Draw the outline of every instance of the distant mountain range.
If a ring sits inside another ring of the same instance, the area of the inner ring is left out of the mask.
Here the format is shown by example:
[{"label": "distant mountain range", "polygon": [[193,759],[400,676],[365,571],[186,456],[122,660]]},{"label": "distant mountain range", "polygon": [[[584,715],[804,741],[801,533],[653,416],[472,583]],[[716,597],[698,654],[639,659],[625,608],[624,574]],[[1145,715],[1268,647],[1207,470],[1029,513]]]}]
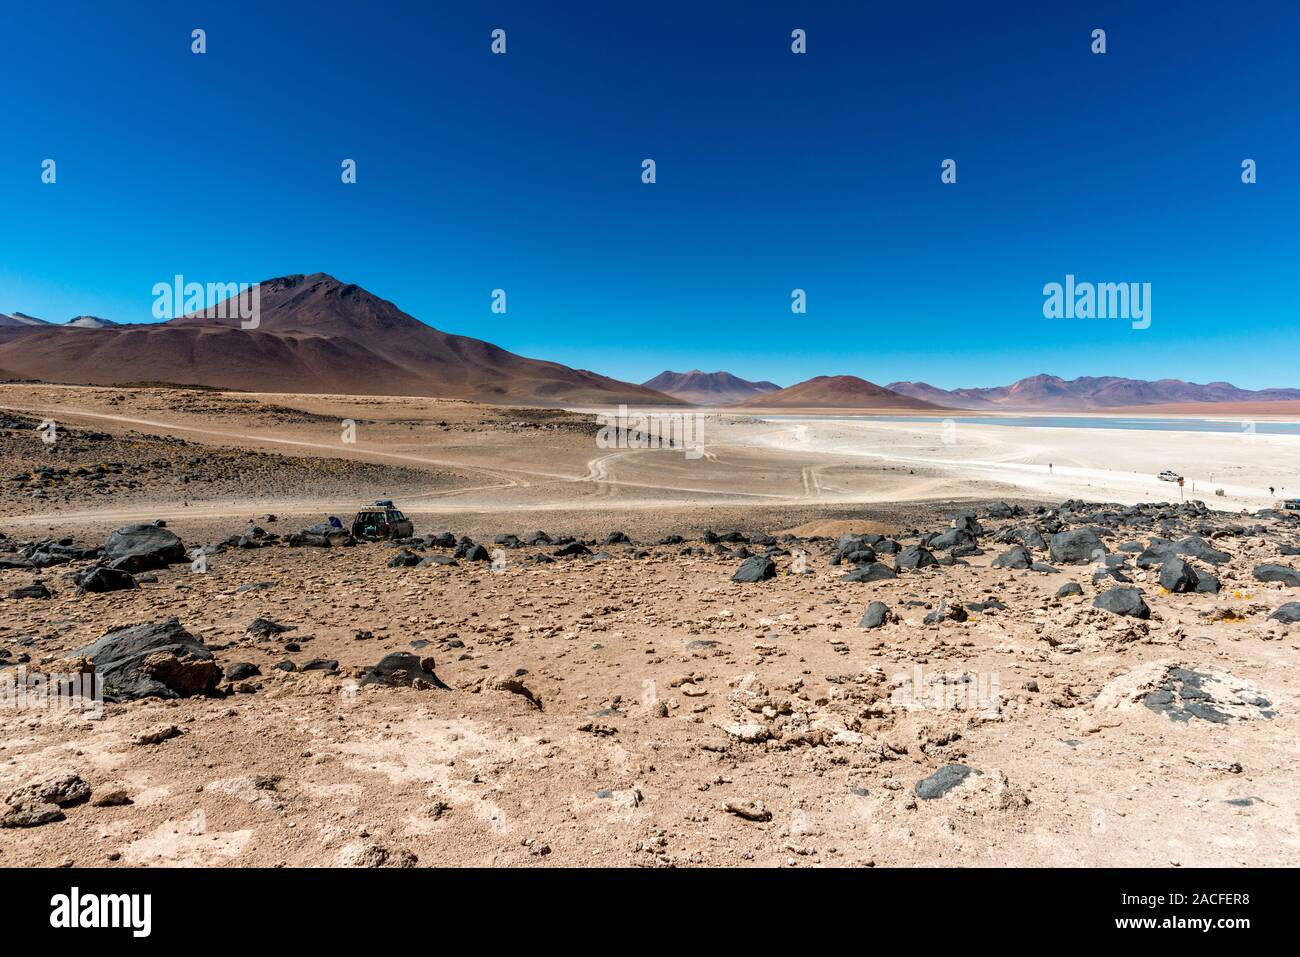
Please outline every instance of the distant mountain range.
[{"label": "distant mountain range", "polygon": [[16,313],[0,325],[0,368],[12,377],[64,383],[109,385],[148,381],[256,391],[433,396],[544,405],[682,405],[681,400],[646,388],[556,363],[522,357],[483,341],[441,332],[359,287],[320,273],[282,277],[260,283],[260,323],[256,329],[241,329],[239,319],[215,318],[217,309],[157,323],[120,324],[83,316],[69,324],[51,324]]},{"label": "distant mountain range", "polygon": [[1202,385],[1174,379],[1151,381],[1108,376],[1066,379],[1046,374],[1040,374],[1019,380],[1007,386],[945,390],[922,382],[895,381],[887,386],[889,390],[953,409],[996,411],[1077,410],[1199,403],[1287,401],[1300,399],[1300,389],[1244,390],[1225,382],[1214,382]]},{"label": "distant mountain range", "polygon": [[768,381],[751,382],[724,371],[705,373],[698,369],[683,373],[665,371],[641,385],[694,404],[706,406],[721,406],[732,405],[753,397],[780,390],[780,386]]},{"label": "distant mountain range", "polygon": [[848,375],[819,376],[780,390],[759,395],[738,403],[735,408],[775,409],[780,408],[842,409],[862,408],[925,411],[941,411],[941,407],[925,400],[901,394],[857,377]]},{"label": "distant mountain range", "polygon": [[1066,379],[1041,373],[1001,387],[942,389],[923,382],[900,381],[881,386],[851,375],[820,376],[783,388],[769,381],[750,381],[726,372],[664,372],[639,386],[552,362],[517,355],[486,342],[437,330],[358,286],[318,273],[277,278],[260,283],[260,323],[256,329],[241,329],[239,318],[218,318],[216,309],[155,323],[121,324],[87,314],[56,324],[19,312],[0,316],[0,375],[15,379],[77,384],[120,385],[135,382],[166,382],[250,391],[433,396],[492,402],[561,406],[669,406],[689,404],[742,409],[867,409],[917,411],[1053,411],[1300,401],[1300,389],[1243,390],[1223,381],[1202,385],[1171,379],[1152,381],[1107,376]]},{"label": "distant mountain range", "polygon": [[54,325],[45,320],[24,314],[20,312],[16,312],[10,315],[0,314],[0,328],[39,327]]},{"label": "distant mountain range", "polygon": [[[60,325],[38,318],[17,312],[10,315],[0,314],[0,328],[27,328],[42,327],[55,328]],[[120,325],[110,320],[87,315],[75,317],[62,324],[63,327],[74,328],[106,328]]]}]

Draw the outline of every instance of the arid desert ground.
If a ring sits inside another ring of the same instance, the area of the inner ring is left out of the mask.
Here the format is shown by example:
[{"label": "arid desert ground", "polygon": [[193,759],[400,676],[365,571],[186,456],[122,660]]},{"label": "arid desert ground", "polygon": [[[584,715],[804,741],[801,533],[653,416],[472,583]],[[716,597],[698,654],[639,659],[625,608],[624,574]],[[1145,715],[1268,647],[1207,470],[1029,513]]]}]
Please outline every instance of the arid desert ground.
[{"label": "arid desert ground", "polygon": [[[175,627],[212,655],[202,693],[105,702],[101,715],[8,706],[0,714],[0,865],[556,865],[1297,865],[1297,675],[1300,521],[1270,506],[1300,491],[1300,436],[1023,428],[727,411],[701,413],[705,453],[599,447],[593,412],[500,407],[453,400],[6,384],[0,400],[0,674],[88,668],[83,650],[123,626]],[[118,568],[134,585],[97,592],[83,583],[114,529],[160,522],[184,544],[184,559]],[[348,544],[293,534],[386,497],[415,521],[409,541]],[[1168,467],[1188,476],[1184,490],[1154,478]],[[375,667],[397,653],[411,656],[399,673]]]}]

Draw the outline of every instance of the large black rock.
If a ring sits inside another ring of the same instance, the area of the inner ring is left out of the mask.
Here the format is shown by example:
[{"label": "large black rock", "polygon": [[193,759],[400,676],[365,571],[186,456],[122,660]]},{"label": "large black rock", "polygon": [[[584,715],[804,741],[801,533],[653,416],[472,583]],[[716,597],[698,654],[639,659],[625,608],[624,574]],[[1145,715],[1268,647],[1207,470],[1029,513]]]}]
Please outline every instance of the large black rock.
[{"label": "large black rock", "polygon": [[1050,556],[1052,561],[1064,564],[1077,565],[1089,564],[1107,553],[1107,549],[1093,529],[1083,528],[1054,533],[1050,541]]},{"label": "large black rock", "polygon": [[1017,545],[996,557],[990,565],[994,568],[1027,569],[1032,565],[1032,557],[1025,547]]},{"label": "large black rock", "polygon": [[366,669],[361,681],[361,685],[379,684],[393,686],[411,686],[416,683],[446,690],[451,690],[433,671],[433,658],[422,659],[412,654],[403,652],[396,652],[387,655],[377,664]]},{"label": "large black rock", "polygon": [[976,536],[965,528],[955,527],[946,530],[930,538],[927,543],[928,547],[942,550],[962,546],[972,546],[976,544]]},{"label": "large black rock", "polygon": [[921,546],[912,546],[903,550],[896,560],[896,569],[918,569],[931,566],[938,566],[939,562],[929,550]]},{"label": "large black rock", "polygon": [[1017,542],[1027,548],[1042,550],[1047,548],[1047,543],[1038,529],[1032,526],[1026,525],[1009,530],[1003,537],[1008,540]]},{"label": "large black rock", "polygon": [[417,554],[407,549],[403,548],[387,562],[387,567],[414,567],[420,563],[421,557]]},{"label": "large black rock", "polygon": [[1195,558],[1216,565],[1222,564],[1231,558],[1231,554],[1210,547],[1200,536],[1193,535],[1180,540],[1176,546],[1177,554]]},{"label": "large black rock", "polygon": [[347,529],[339,526],[335,526],[328,522],[321,522],[289,535],[287,542],[291,547],[335,547],[353,545],[357,543]]},{"label": "large black rock", "polygon": [[77,594],[90,593],[100,593],[121,590],[131,590],[139,587],[134,577],[129,573],[117,568],[96,566],[76,576]]},{"label": "large black rock", "polygon": [[753,583],[772,578],[776,573],[776,566],[774,562],[765,556],[753,556],[743,561],[731,580],[735,582],[748,583]]},{"label": "large black rock", "polygon": [[1178,593],[1195,591],[1199,585],[1200,579],[1195,568],[1179,558],[1170,558],[1163,566],[1159,575],[1159,585],[1170,592]]},{"label": "large black rock", "polygon": [[70,654],[93,658],[96,673],[102,681],[105,700],[116,701],[151,697],[168,698],[185,697],[208,692],[221,680],[222,672],[203,641],[188,633],[173,616],[162,623],[143,623],[110,630],[93,643]]},{"label": "large black rock", "polygon": [[1300,602],[1288,602],[1276,609],[1273,613],[1269,615],[1270,619],[1277,620],[1288,624],[1295,623],[1300,623]]},{"label": "large black rock", "polygon": [[39,599],[46,599],[52,597],[52,594],[44,583],[40,581],[36,581],[27,585],[21,586],[11,589],[8,593],[9,599],[26,599],[30,598]]},{"label": "large black rock", "polygon": [[1105,591],[1094,600],[1093,606],[1119,615],[1144,619],[1150,617],[1150,610],[1143,598],[1141,591],[1137,587],[1118,586]]},{"label": "large black rock", "polygon": [[898,578],[896,573],[886,565],[879,563],[874,563],[869,565],[861,566],[840,577],[842,581],[857,582],[871,582]]},{"label": "large black rock", "polygon": [[879,601],[873,601],[867,607],[859,623],[859,627],[866,629],[873,629],[881,626],[892,619],[892,615],[887,605]]},{"label": "large black rock", "polygon": [[1253,569],[1253,575],[1255,579],[1264,582],[1280,582],[1289,587],[1300,587],[1300,572],[1290,567],[1276,564],[1260,564]]},{"label": "large black rock", "polygon": [[114,567],[129,572],[136,572],[164,568],[170,564],[187,560],[185,547],[181,539],[168,529],[154,524],[132,524],[116,530],[110,534],[104,545],[104,554]]}]

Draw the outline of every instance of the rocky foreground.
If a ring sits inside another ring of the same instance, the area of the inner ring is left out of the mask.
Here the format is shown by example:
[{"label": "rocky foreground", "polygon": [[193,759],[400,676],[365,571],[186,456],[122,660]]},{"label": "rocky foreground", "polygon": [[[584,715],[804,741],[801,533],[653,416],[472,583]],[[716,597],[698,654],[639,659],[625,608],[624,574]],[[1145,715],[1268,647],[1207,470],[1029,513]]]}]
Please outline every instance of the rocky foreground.
[{"label": "rocky foreground", "polygon": [[[995,504],[935,517],[931,527],[829,538],[736,531],[638,541],[634,529],[587,537],[517,530],[481,542],[450,532],[368,543],[327,525],[282,531],[272,515],[217,542],[185,542],[163,523],[126,526],[99,542],[0,540],[0,796],[0,864],[337,864],[367,866],[462,864],[768,865],[959,864],[1294,864],[1300,861],[1300,827],[1294,815],[1300,520],[1284,513],[1216,514],[1199,502],[1122,507],[1068,501],[1055,508]],[[34,705],[44,675],[103,696],[81,708]]]}]

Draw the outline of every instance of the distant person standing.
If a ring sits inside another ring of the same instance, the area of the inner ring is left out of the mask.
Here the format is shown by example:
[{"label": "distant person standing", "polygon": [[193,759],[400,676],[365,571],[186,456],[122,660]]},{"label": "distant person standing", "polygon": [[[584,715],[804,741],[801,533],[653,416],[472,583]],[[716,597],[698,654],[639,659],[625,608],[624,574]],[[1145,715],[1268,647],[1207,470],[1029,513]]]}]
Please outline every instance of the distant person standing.
[{"label": "distant person standing", "polygon": [[1049,462],[1049,475],[1053,474],[1052,473],[1053,468],[1053,464]]}]

